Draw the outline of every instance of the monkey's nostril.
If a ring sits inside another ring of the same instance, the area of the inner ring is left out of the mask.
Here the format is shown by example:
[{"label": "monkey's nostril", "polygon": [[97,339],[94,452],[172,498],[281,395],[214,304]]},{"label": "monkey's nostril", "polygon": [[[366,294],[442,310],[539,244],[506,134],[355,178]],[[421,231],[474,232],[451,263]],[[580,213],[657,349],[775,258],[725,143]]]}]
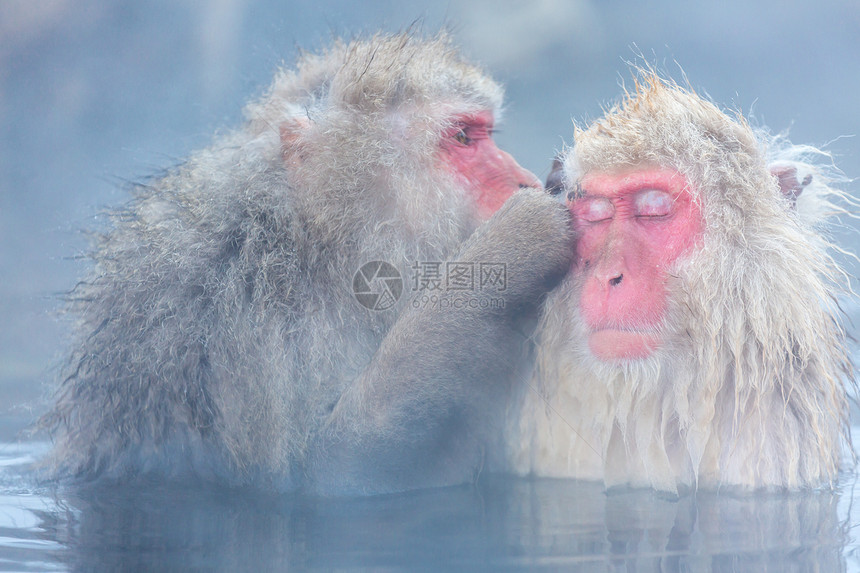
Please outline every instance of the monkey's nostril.
[{"label": "monkey's nostril", "polygon": [[616,286],[621,283],[621,282],[623,278],[623,274],[619,274],[618,276],[610,279],[609,282],[610,286]]}]

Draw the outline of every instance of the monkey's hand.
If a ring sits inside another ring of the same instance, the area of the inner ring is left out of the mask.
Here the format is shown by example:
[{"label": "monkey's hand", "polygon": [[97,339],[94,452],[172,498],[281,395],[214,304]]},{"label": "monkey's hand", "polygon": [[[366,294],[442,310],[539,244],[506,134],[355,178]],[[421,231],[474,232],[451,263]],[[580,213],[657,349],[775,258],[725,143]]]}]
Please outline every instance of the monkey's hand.
[{"label": "monkey's hand", "polygon": [[[508,393],[530,364],[530,355],[520,319],[537,310],[545,294],[566,274],[573,255],[573,236],[568,210],[548,193],[531,190],[519,191],[465,243],[459,254],[448,265],[449,290],[426,304],[409,303],[385,338],[369,366],[339,399],[310,453],[308,472],[311,489],[326,493],[374,493],[467,482],[472,479],[499,434]],[[451,290],[451,264],[475,270],[473,289]]]},{"label": "monkey's hand", "polygon": [[512,312],[535,309],[544,297],[570,270],[574,254],[574,234],[569,211],[558,198],[534,189],[525,189],[514,194],[463,246],[455,260],[475,264],[475,290],[483,296],[504,300],[505,308]]}]

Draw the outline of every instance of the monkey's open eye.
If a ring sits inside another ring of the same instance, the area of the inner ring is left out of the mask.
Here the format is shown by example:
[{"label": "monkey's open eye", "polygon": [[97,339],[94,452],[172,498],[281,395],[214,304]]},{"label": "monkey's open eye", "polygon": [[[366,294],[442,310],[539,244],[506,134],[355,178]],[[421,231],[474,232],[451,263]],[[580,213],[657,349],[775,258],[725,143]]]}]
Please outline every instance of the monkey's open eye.
[{"label": "monkey's open eye", "polygon": [[662,217],[671,214],[674,203],[674,199],[671,193],[656,189],[649,189],[638,192],[634,199],[634,214],[638,217]]},{"label": "monkey's open eye", "polygon": [[585,198],[578,201],[575,208],[575,214],[580,218],[588,222],[593,223],[604,221],[612,219],[615,213],[615,208],[612,202],[608,198],[602,197],[593,197],[591,198]]},{"label": "monkey's open eye", "polygon": [[456,141],[462,145],[468,145],[473,141],[468,135],[464,129],[460,129],[455,133],[453,137]]}]

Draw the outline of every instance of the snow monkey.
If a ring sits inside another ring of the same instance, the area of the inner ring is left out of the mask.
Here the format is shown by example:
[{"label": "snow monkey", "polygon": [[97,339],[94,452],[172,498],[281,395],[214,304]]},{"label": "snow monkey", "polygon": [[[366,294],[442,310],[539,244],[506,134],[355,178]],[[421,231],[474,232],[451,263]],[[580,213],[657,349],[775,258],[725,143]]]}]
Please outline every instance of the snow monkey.
[{"label": "snow monkey", "polygon": [[[323,493],[378,492],[465,481],[477,470],[495,396],[504,396],[487,375],[461,378],[456,385],[434,384],[433,374],[422,369],[422,359],[442,352],[463,375],[479,369],[484,346],[494,345],[511,356],[486,369],[491,373],[509,366],[523,344],[518,318],[534,311],[542,294],[567,271],[572,254],[569,211],[542,190],[540,182],[492,142],[502,100],[501,86],[460,58],[444,34],[428,39],[403,34],[336,43],[324,53],[303,55],[294,69],[279,72],[266,95],[246,108],[247,122],[162,177],[138,187],[130,204],[112,214],[112,227],[95,241],[93,273],[70,294],[70,310],[78,317],[76,342],[54,406],[41,422],[54,433],[55,447],[46,462],[48,474],[61,478],[122,480],[133,476],[194,477],[287,490],[304,487]],[[385,261],[405,274],[415,262],[450,259],[507,264],[508,281],[495,314],[506,324],[484,334],[470,309],[447,313],[412,307],[404,296],[394,310],[372,311],[358,303],[353,290],[355,272],[368,262]],[[489,239],[457,247],[519,189],[523,189],[480,235]],[[473,333],[467,348],[438,338],[444,329]],[[546,256],[532,260],[531,229],[541,229]],[[395,355],[406,381],[383,377]]]},{"label": "snow monkey", "polygon": [[832,246],[822,233],[825,216],[844,210],[848,196],[830,187],[837,176],[834,169],[813,164],[822,152],[753,130],[742,117],[732,117],[690,91],[644,71],[633,92],[586,129],[576,129],[574,145],[564,152],[549,180],[561,183],[578,235],[572,271],[549,297],[538,333],[539,347],[534,380],[514,404],[507,441],[509,462],[517,472],[601,480],[608,486],[652,487],[671,494],[691,488],[792,489],[828,485],[836,478],[847,428],[846,387],[855,383],[835,297],[847,292],[845,276],[830,254]]}]

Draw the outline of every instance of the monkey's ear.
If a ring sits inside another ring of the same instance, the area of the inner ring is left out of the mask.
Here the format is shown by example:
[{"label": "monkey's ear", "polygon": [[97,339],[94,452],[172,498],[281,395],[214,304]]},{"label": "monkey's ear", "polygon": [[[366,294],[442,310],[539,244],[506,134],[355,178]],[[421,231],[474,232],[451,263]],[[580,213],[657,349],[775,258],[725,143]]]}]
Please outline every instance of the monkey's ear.
[{"label": "monkey's ear", "polygon": [[563,164],[560,156],[556,156],[553,161],[550,173],[547,177],[545,185],[545,190],[552,195],[559,195],[564,189],[564,181]]},{"label": "monkey's ear", "polygon": [[279,130],[281,145],[281,151],[285,161],[289,163],[301,162],[300,142],[301,136],[310,128],[310,121],[305,118],[297,117],[299,118],[291,118],[280,124]]},{"label": "monkey's ear", "polygon": [[798,197],[803,191],[812,181],[812,175],[808,174],[801,180],[798,179],[797,167],[784,163],[776,163],[769,166],[770,174],[777,178],[781,192],[788,198],[793,206],[795,205]]}]

